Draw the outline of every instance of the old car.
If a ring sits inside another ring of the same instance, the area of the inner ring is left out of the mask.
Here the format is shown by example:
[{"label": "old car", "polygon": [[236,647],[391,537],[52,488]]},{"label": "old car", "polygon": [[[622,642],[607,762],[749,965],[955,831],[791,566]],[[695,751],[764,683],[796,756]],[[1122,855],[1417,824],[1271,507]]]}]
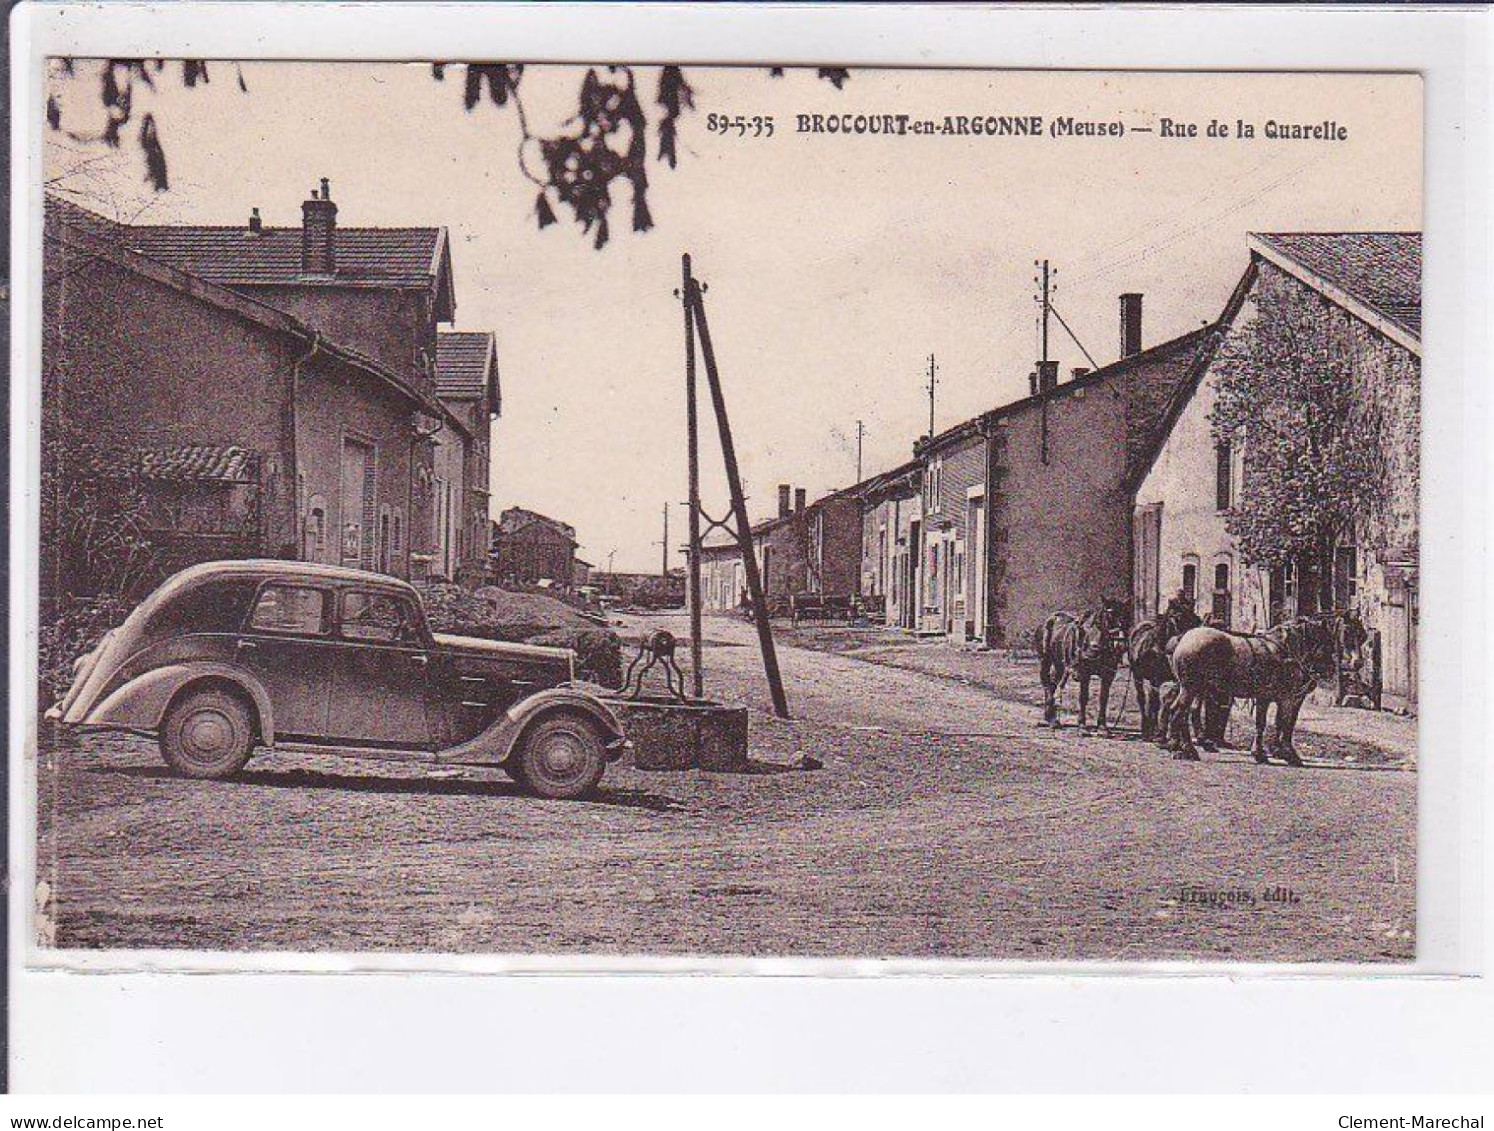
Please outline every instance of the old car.
[{"label": "old car", "polygon": [[590,792],[629,744],[616,716],[606,703],[573,685],[575,657],[572,651],[432,633],[416,588],[389,576],[308,563],[252,560],[208,563],[188,568],[165,582],[77,662],[70,690],[47,714],[67,727],[119,729],[155,737],[168,765],[193,778],[224,778],[240,770],[257,748],[460,765],[501,767],[523,786],[546,798],[576,798]]}]

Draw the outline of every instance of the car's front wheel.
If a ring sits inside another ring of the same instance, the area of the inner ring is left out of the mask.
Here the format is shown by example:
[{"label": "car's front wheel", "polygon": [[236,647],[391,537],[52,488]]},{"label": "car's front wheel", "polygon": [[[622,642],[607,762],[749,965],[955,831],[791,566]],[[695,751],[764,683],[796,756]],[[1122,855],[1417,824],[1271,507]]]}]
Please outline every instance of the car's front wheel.
[{"label": "car's front wheel", "polygon": [[254,742],[252,718],[249,709],[238,697],[216,687],[187,693],[172,704],[161,725],[159,739],[163,756],[169,767],[186,776],[201,779],[213,779],[231,776],[243,767],[252,753]]},{"label": "car's front wheel", "polygon": [[602,778],[606,763],[605,751],[601,739],[590,722],[575,714],[561,714],[543,718],[531,726],[523,737],[513,775],[525,787],[539,796],[551,799],[577,799],[591,792]]}]

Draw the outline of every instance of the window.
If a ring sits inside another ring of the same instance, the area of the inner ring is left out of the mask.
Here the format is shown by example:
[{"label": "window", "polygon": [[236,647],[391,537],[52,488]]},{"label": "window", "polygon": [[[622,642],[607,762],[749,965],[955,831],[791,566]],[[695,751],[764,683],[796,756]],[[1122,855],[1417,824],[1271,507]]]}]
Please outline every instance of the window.
[{"label": "window", "polygon": [[263,587],[257,600],[250,621],[250,627],[258,631],[291,633],[305,635],[321,635],[326,632],[325,621],[326,595],[322,590],[304,587],[274,584]]},{"label": "window", "polygon": [[1334,591],[1333,596],[1335,607],[1339,609],[1347,609],[1353,605],[1357,596],[1358,582],[1358,565],[1357,548],[1353,546],[1340,546],[1335,549],[1333,587]]},{"label": "window", "polygon": [[1190,605],[1196,605],[1197,597],[1197,567],[1195,563],[1190,562],[1183,565],[1181,590],[1185,598]]},{"label": "window", "polygon": [[346,638],[372,641],[393,642],[409,639],[412,634],[411,620],[405,602],[391,595],[358,591],[343,594],[341,606],[341,633]]},{"label": "window", "polygon": [[1218,626],[1227,628],[1231,625],[1230,565],[1221,561],[1215,567],[1211,612]]},{"label": "window", "polygon": [[1216,445],[1216,510],[1228,511],[1232,504],[1232,446],[1228,441]]}]

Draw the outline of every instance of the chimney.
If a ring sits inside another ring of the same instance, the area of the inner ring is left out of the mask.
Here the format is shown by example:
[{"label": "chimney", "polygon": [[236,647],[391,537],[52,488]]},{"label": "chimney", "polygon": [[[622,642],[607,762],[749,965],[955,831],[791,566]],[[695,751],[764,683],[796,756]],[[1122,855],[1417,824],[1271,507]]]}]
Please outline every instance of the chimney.
[{"label": "chimney", "polygon": [[794,496],[794,508],[795,512],[803,512],[806,504],[806,489],[802,487],[795,489]]},{"label": "chimney", "polygon": [[1129,293],[1120,295],[1120,356],[1124,359],[1138,354],[1142,349],[1142,307],[1143,295],[1136,293]]},{"label": "chimney", "polygon": [[1078,380],[1091,372],[1090,367],[1080,366],[1074,366],[1071,371],[1071,380]]},{"label": "chimney", "polygon": [[335,273],[334,237],[337,206],[331,200],[328,178],[321,178],[320,196],[314,188],[309,199],[303,202],[302,257],[302,271],[307,274],[330,275]]},{"label": "chimney", "polygon": [[778,518],[787,517],[790,513],[790,495],[791,489],[789,484],[780,484],[778,487]]},{"label": "chimney", "polygon": [[248,222],[248,230],[250,234],[257,235],[261,234],[262,230],[262,221],[258,207],[253,207]]},{"label": "chimney", "polygon": [[1046,392],[1056,388],[1058,381],[1058,373],[1059,363],[1055,361],[1041,361],[1037,363],[1036,382],[1036,392],[1041,393]]}]

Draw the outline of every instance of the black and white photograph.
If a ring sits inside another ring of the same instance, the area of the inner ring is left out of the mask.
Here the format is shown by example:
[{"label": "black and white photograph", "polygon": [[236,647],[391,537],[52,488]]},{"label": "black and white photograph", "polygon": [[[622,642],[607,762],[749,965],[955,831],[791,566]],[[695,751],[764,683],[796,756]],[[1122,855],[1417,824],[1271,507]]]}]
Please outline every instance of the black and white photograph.
[{"label": "black and white photograph", "polygon": [[47,60],[44,142],[37,669],[31,943],[53,962],[96,951],[1405,965],[1416,960],[1423,90],[1418,74],[1149,72],[450,61],[386,62],[56,56]]}]

